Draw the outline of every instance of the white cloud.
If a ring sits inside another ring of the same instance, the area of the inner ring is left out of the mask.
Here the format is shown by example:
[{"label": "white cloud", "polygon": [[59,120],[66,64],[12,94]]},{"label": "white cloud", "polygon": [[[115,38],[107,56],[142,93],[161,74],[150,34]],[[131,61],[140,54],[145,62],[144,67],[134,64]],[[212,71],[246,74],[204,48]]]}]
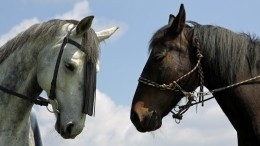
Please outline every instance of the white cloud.
[{"label": "white cloud", "polygon": [[119,28],[116,33],[113,34],[113,37],[109,38],[109,42],[116,40],[122,36],[127,30],[128,29],[128,25],[127,24],[122,22],[118,22],[118,21],[105,18],[101,17],[103,18],[98,17],[100,18],[95,18],[93,24],[93,29],[96,31],[101,31],[101,30],[116,26],[120,27]]},{"label": "white cloud", "polygon": [[[110,41],[117,39],[124,34],[128,27],[127,24],[123,23],[124,22],[119,22],[115,20],[108,19],[103,17],[96,17],[94,18],[93,27],[95,31],[99,31],[105,29],[115,26],[119,26],[120,29],[111,37]],[[72,19],[79,20],[79,21],[85,17],[91,15],[93,15],[89,5],[88,1],[80,1],[74,5],[73,9],[63,14],[55,16],[55,18],[62,19]]]},{"label": "white cloud", "polygon": [[188,146],[192,145],[205,146],[212,145],[210,146],[227,145],[236,145],[236,137],[235,132],[227,121],[219,107],[214,104],[209,105],[197,114],[193,113],[195,109],[191,109],[185,116],[183,121],[178,126],[170,116],[167,116],[163,121],[163,126],[158,130],[152,133],[139,133],[132,124],[129,118],[130,107],[115,104],[112,99],[103,93],[97,90],[97,100],[96,117],[87,117],[86,126],[81,134],[73,140],[65,140],[60,137],[54,129],[55,119],[45,108],[37,108],[39,121],[41,121],[41,128],[43,140],[46,145],[53,145],[60,146],[64,145],[71,146],[75,145],[80,146],[92,145],[93,146],[106,146],[110,145],[131,146],[136,145],[143,146],[147,145],[151,146],[162,145],[177,145]]},{"label": "white cloud", "polygon": [[71,19],[80,20],[85,17],[91,14],[91,12],[88,1],[81,1],[77,3],[76,2],[72,10],[60,15],[55,16],[55,18],[62,19]]},{"label": "white cloud", "polygon": [[[87,0],[83,0],[78,2],[77,2],[71,10],[63,14],[57,15],[53,18],[60,19],[71,19],[80,20],[87,16],[91,15],[92,12],[89,6],[89,4]],[[124,34],[127,29],[127,24],[113,20],[109,20],[105,18],[95,18],[94,22],[93,23],[93,27],[96,31],[100,31],[100,30],[115,26],[119,26],[120,28],[111,38],[112,41],[118,38]],[[32,17],[34,18],[24,20],[19,24],[13,27],[9,32],[5,34],[0,36],[0,47],[10,39],[14,37],[19,33],[25,30],[34,24],[42,22],[36,17]]]},{"label": "white cloud", "polygon": [[33,18],[24,20],[19,24],[13,27],[9,32],[5,34],[0,36],[0,46],[1,46],[11,38],[15,37],[17,34],[25,30],[31,26],[32,25],[40,22],[41,21],[37,18],[35,17]]},{"label": "white cloud", "polygon": [[22,4],[31,4],[29,3],[34,2],[40,4],[47,4],[51,3],[51,4],[55,3],[59,3],[57,4],[67,2],[71,0],[20,0],[24,3]]}]

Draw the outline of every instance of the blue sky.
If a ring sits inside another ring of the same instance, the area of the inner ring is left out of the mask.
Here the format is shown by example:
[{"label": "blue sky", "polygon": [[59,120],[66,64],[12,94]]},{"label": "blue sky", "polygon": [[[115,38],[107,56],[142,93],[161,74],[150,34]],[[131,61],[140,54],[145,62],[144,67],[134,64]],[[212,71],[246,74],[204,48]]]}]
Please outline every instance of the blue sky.
[{"label": "blue sky", "polygon": [[[217,1],[199,0],[201,1],[182,0],[166,0],[162,1],[156,0],[133,0],[129,1],[115,0],[13,0],[9,0],[1,3],[0,45],[16,34],[31,25],[37,23],[55,18],[80,19],[87,15],[95,15],[94,26],[93,26],[96,31],[113,26],[120,26],[119,31],[107,41],[101,45],[102,52],[101,57],[100,71],[98,74],[98,100],[96,117],[87,119],[86,126],[82,134],[74,140],[63,140],[55,131],[53,127],[55,119],[45,108],[36,107],[45,145],[87,145],[100,146],[119,145],[123,146],[132,145],[178,145],[187,146],[192,144],[194,146],[213,145],[236,145],[236,137],[235,132],[230,124],[215,101],[211,101],[203,108],[199,108],[197,115],[195,109],[191,109],[187,114],[181,124],[177,125],[169,116],[164,119],[162,128],[156,132],[141,134],[136,131],[129,119],[129,112],[132,99],[137,83],[137,80],[148,57],[148,47],[150,38],[155,31],[168,22],[168,17],[170,13],[176,15],[179,9],[180,4],[184,3],[186,10],[186,18],[203,24],[210,24],[222,26],[237,32],[244,32],[254,34],[260,37],[260,21],[259,17],[260,11],[259,7],[260,2],[256,0],[246,1],[227,1],[221,0]],[[188,141],[188,137],[193,137],[195,142]]]}]

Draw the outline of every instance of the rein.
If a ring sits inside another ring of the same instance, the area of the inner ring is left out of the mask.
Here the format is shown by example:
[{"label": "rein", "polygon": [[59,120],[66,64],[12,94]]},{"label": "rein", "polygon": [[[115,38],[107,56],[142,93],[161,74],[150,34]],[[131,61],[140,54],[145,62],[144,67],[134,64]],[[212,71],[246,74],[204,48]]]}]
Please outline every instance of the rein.
[{"label": "rein", "polygon": [[[194,37],[193,42],[194,46],[197,50],[197,62],[195,66],[187,73],[180,77],[176,80],[168,84],[160,84],[145,78],[141,76],[138,81],[143,84],[157,88],[161,90],[168,90],[176,92],[181,92],[188,100],[186,104],[181,106],[177,105],[173,110],[169,111],[172,113],[172,119],[173,117],[178,125],[183,118],[183,114],[188,111],[189,108],[193,106],[201,103],[203,107],[204,103],[205,102],[214,98],[216,98],[214,96],[204,99],[204,96],[208,95],[212,95],[215,93],[219,92],[247,83],[260,78],[260,75],[257,76],[252,78],[223,87],[215,89],[212,90],[208,92],[204,92],[203,90],[204,82],[204,78],[203,71],[201,65],[201,61],[203,57],[203,56],[200,49],[200,44],[197,37]],[[182,80],[196,71],[197,69],[198,71],[198,77],[200,81],[199,84],[200,90],[195,96],[195,91],[189,92],[186,91],[177,83]],[[197,98],[199,98],[199,101],[196,101]],[[177,107],[178,107],[178,109],[174,109]]]},{"label": "rein", "polygon": [[[69,38],[69,36],[71,33],[71,31],[76,27],[74,27],[70,29],[68,33],[64,39],[58,55],[54,71],[53,79],[51,83],[50,96],[48,97],[52,100],[54,100],[56,97],[55,93],[56,87],[56,82],[58,74],[58,71],[60,63],[62,57],[63,51],[67,43],[71,44],[78,48],[79,49],[84,52],[81,45],[75,41]],[[1,90],[6,93],[23,99],[28,101],[34,104],[42,106],[46,106],[47,108],[48,104],[50,104],[49,100],[44,98],[40,96],[36,97],[37,98],[28,96],[18,93],[17,92],[2,86],[0,86],[0,90]]]},{"label": "rein", "polygon": [[23,99],[31,102],[32,103],[36,104],[37,105],[44,106],[48,106],[49,102],[48,100],[40,96],[36,97],[38,98],[31,97],[24,95],[23,95],[12,90],[6,88],[2,86],[0,86],[0,90],[2,90],[4,92],[9,94]]}]

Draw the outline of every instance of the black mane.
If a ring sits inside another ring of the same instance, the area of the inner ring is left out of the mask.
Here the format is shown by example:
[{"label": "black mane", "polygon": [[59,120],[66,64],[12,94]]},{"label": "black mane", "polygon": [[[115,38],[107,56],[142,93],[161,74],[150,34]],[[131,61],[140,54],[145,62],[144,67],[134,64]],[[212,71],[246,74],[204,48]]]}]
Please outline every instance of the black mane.
[{"label": "black mane", "polygon": [[253,70],[257,70],[260,68],[259,64],[260,58],[260,42],[258,37],[252,37],[248,34],[242,33],[238,34],[233,32],[229,30],[218,26],[206,25],[198,25],[200,24],[194,26],[194,34],[199,40],[201,44],[201,48],[203,52],[204,58],[207,61],[209,69],[214,70],[216,74],[218,74],[222,79],[227,81],[227,83],[234,83],[236,73],[241,69],[241,65],[247,63],[251,72],[251,76],[253,74]]},{"label": "black mane", "polygon": [[[197,23],[192,21],[188,21],[188,23],[193,25],[193,29],[194,31],[193,35],[197,37],[199,40],[204,57],[204,60],[207,60],[208,64],[207,63],[208,68],[215,71],[215,74],[217,74],[224,80],[229,84],[234,82],[236,73],[238,72],[242,64],[247,63],[251,72],[251,76],[255,76],[260,68],[260,39],[256,36],[244,33],[236,33],[224,28],[218,26],[208,25],[201,25]],[[149,52],[157,43],[161,42],[164,37],[169,29],[170,25],[165,25],[157,31],[152,37],[150,41]],[[190,27],[188,24],[186,27]]]}]

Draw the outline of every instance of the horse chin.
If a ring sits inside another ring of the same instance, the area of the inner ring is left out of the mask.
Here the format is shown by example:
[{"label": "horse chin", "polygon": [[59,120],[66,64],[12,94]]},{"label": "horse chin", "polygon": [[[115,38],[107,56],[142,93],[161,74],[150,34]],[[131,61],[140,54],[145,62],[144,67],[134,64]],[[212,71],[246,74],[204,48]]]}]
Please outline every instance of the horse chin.
[{"label": "horse chin", "polygon": [[141,119],[135,117],[133,117],[138,115],[131,115],[131,119],[133,123],[138,131],[143,133],[148,132],[154,131],[160,128],[162,124],[162,119],[160,115],[155,112],[151,112],[153,113],[149,114],[143,118]]},{"label": "horse chin", "polygon": [[160,120],[155,119],[151,118],[146,118],[139,124],[141,125],[137,126],[136,127],[138,131],[143,133],[148,132],[154,131],[160,128],[162,124],[162,121]]},{"label": "horse chin", "polygon": [[58,115],[57,118],[57,120],[55,124],[55,128],[58,133],[65,139],[74,139],[77,135],[81,133],[82,130],[81,130],[77,132],[72,132],[72,126],[71,129],[68,125],[66,128],[62,128],[64,127],[61,125],[60,115]]},{"label": "horse chin", "polygon": [[73,138],[71,137],[67,134],[64,132],[63,131],[61,127],[60,117],[58,114],[57,119],[55,125],[55,129],[64,139],[68,139]]},{"label": "horse chin", "polygon": [[140,132],[144,133],[147,132],[151,132],[156,130],[160,128],[162,124],[161,123],[161,122],[152,121],[149,125],[144,125],[143,123],[143,126],[136,126],[136,129]]}]

